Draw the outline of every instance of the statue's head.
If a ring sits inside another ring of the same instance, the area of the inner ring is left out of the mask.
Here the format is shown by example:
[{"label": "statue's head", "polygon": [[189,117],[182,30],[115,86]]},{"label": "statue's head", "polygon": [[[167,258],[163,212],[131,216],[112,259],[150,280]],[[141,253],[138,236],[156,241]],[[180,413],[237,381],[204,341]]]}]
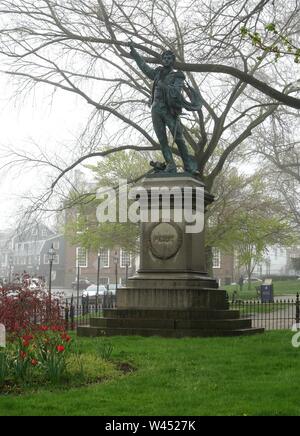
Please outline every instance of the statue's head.
[{"label": "statue's head", "polygon": [[162,58],[162,62],[163,66],[167,67],[171,67],[174,65],[176,58],[175,53],[170,50],[168,50],[163,52],[161,58]]}]

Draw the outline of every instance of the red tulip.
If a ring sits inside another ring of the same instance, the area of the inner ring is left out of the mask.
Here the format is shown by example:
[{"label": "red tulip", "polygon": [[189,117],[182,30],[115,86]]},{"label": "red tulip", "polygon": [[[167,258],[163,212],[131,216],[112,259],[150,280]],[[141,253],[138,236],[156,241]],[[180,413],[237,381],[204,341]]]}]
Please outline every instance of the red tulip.
[{"label": "red tulip", "polygon": [[27,356],[27,354],[25,352],[21,351],[20,352],[20,356],[23,361]]}]

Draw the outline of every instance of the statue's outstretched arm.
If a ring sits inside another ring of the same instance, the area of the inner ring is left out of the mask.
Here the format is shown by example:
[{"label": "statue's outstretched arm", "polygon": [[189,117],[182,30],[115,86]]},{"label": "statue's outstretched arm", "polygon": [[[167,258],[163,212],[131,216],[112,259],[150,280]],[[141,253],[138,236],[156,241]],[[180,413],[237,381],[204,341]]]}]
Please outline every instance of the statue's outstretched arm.
[{"label": "statue's outstretched arm", "polygon": [[148,66],[144,60],[133,46],[134,45],[130,45],[131,54],[140,69],[150,80],[154,80],[156,75],[156,69],[154,69]]}]

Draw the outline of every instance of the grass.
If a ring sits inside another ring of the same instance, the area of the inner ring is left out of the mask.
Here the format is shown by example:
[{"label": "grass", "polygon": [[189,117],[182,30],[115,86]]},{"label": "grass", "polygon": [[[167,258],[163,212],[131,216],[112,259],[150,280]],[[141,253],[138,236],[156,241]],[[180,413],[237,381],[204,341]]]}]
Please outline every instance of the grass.
[{"label": "grass", "polygon": [[[291,295],[295,296],[299,292],[300,294],[300,280],[289,280],[285,281],[273,281],[274,289],[274,296],[291,296]],[[227,290],[230,299],[232,299],[232,295],[235,290],[238,294],[236,298],[244,300],[253,299],[257,299],[257,294],[256,287],[260,286],[263,282],[255,282],[250,284],[252,289],[248,290],[248,285],[246,282],[241,293],[238,285],[230,285],[222,287]]]},{"label": "grass", "polygon": [[[300,407],[297,382],[300,377],[300,350],[291,346],[292,333],[288,331],[279,331],[251,337],[225,338],[164,339],[156,337],[151,338],[131,337],[115,337],[110,339],[114,347],[113,359],[120,362],[128,361],[137,368],[135,372],[98,384],[61,391],[54,389],[40,389],[33,393],[17,396],[12,395],[0,397],[0,415],[67,415],[138,416],[148,415],[152,416],[247,415],[300,415]],[[94,353],[102,339],[79,339],[81,349],[89,355]]]}]

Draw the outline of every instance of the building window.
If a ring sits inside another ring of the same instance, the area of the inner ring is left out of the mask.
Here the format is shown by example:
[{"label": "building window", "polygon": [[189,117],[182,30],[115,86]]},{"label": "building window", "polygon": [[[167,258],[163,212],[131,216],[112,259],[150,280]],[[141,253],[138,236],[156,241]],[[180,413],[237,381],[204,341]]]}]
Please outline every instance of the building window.
[{"label": "building window", "polygon": [[55,241],[54,243],[53,241],[53,247],[55,250],[59,250],[60,246],[60,242],[59,241]]},{"label": "building window", "polygon": [[120,266],[121,268],[125,268],[128,264],[129,269],[130,268],[132,267],[131,262],[132,262],[132,258],[131,254],[123,250],[121,250],[120,257]]},{"label": "building window", "polygon": [[99,284],[105,286],[107,286],[109,283],[109,278],[100,278],[99,280]]},{"label": "building window", "polygon": [[110,264],[109,259],[109,250],[107,249],[100,249],[99,254],[100,252],[100,264],[101,268],[109,268]]},{"label": "building window", "polygon": [[38,234],[38,230],[39,229],[36,228],[32,229],[31,235],[33,236],[37,236]]},{"label": "building window", "polygon": [[77,247],[76,250],[76,265],[77,267],[86,268],[88,267],[88,253],[86,249],[81,247]]},{"label": "building window", "polygon": [[221,251],[218,249],[214,248],[212,249],[213,259],[213,268],[220,269],[221,267]]}]

